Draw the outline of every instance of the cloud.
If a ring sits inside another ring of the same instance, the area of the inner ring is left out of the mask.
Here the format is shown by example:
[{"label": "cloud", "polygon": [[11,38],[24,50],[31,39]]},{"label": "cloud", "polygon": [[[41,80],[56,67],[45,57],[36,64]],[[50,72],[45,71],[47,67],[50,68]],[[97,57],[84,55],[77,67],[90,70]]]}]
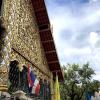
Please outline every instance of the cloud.
[{"label": "cloud", "polygon": [[93,79],[98,80],[100,80],[100,71],[96,71],[95,75],[96,73],[96,75],[93,76]]},{"label": "cloud", "polygon": [[91,32],[90,35],[90,44],[94,46],[97,42],[99,38],[98,39],[98,34],[95,32]]},{"label": "cloud", "polygon": [[[50,20],[53,25],[53,34],[57,49],[61,65],[68,63],[78,63],[82,64],[88,62],[86,61],[90,61],[91,66],[93,66],[92,69],[93,67],[96,71],[99,70],[100,70],[99,66],[100,48],[100,10],[100,1],[98,0],[46,0],[46,3],[49,14]],[[91,32],[95,32],[97,36],[95,37],[96,41],[94,47],[92,43],[90,43],[90,36]]]},{"label": "cloud", "polygon": [[89,0],[90,3],[95,3],[96,1],[96,3],[100,1],[98,0]]}]

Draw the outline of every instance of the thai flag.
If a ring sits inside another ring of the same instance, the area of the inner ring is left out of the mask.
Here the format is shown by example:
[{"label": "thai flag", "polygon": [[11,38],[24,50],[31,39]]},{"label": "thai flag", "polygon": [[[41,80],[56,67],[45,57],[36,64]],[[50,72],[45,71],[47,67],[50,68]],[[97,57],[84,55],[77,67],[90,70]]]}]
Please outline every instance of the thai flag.
[{"label": "thai flag", "polygon": [[40,85],[38,79],[36,77],[34,84],[34,86],[32,88],[32,94],[39,95],[40,89]]}]

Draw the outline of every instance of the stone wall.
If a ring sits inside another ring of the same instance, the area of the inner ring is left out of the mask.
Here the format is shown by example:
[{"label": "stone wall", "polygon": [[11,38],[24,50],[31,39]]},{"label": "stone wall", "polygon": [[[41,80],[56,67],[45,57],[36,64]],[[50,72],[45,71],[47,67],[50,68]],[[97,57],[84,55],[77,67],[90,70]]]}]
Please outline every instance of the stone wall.
[{"label": "stone wall", "polygon": [[[52,75],[49,69],[45,56],[44,49],[43,51],[42,45],[40,39],[38,28],[36,21],[35,14],[34,16],[34,11],[32,5],[31,0],[4,0],[3,13],[4,20],[6,29],[8,36],[10,42],[11,52],[9,55],[9,60],[8,64],[11,60],[17,59],[19,61],[20,65],[21,67],[21,65],[29,63],[28,61],[32,62],[32,64],[30,63],[34,69],[35,68],[37,70],[37,74],[44,75],[47,79]],[[16,50],[17,52],[13,51]],[[34,63],[35,65],[35,66],[33,65]],[[18,54],[20,53],[21,55]],[[37,69],[36,67],[37,65]]]}]

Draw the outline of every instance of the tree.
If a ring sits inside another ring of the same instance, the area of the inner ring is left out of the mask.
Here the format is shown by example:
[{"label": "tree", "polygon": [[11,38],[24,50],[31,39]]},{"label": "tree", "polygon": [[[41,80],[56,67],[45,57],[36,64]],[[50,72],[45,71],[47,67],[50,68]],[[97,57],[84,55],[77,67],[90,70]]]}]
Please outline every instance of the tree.
[{"label": "tree", "polygon": [[62,100],[82,100],[82,98],[86,97],[86,94],[94,95],[95,91],[98,91],[99,87],[99,81],[93,80],[92,81],[92,76],[95,74],[93,69],[89,67],[89,63],[87,63],[81,66],[78,65],[80,64],[68,64],[67,66],[63,66],[64,70],[64,76],[65,80],[62,84],[61,82],[60,88],[61,92],[61,96]]}]

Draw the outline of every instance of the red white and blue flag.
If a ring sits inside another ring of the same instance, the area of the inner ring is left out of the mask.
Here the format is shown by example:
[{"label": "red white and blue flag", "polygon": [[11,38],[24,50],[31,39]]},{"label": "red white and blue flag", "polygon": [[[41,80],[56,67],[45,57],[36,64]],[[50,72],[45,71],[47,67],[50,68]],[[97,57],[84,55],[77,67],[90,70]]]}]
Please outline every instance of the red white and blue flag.
[{"label": "red white and blue flag", "polygon": [[30,65],[28,65],[28,77],[29,91],[30,93],[38,95],[40,91],[40,85],[38,80],[32,71]]},{"label": "red white and blue flag", "polygon": [[32,94],[34,94],[39,95],[40,89],[40,85],[38,79],[36,77],[34,84],[32,88]]}]

